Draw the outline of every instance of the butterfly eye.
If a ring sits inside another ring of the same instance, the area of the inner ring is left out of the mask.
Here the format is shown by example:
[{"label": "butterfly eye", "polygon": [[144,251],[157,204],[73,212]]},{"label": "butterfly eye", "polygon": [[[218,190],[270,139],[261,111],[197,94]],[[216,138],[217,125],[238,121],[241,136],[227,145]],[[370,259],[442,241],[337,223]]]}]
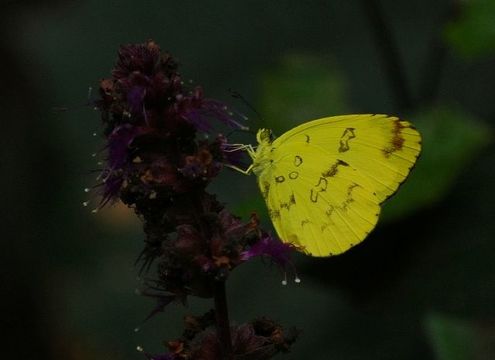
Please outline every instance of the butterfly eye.
[{"label": "butterfly eye", "polygon": [[260,129],[257,134],[257,139],[258,143],[271,143],[273,140],[273,135],[271,130],[269,129]]}]

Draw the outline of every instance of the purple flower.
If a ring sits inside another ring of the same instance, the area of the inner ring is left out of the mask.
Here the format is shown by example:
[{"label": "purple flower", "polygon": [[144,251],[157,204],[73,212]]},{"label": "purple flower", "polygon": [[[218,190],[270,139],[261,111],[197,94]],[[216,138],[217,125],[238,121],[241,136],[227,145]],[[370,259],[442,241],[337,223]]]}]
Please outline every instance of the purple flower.
[{"label": "purple flower", "polygon": [[254,257],[261,256],[265,256],[269,257],[272,261],[284,269],[288,266],[292,264],[290,257],[291,250],[294,250],[295,246],[289,243],[283,243],[279,241],[274,239],[268,234],[264,234],[264,236],[257,242],[251,246],[249,250],[245,251],[241,254],[241,259],[246,261]]}]

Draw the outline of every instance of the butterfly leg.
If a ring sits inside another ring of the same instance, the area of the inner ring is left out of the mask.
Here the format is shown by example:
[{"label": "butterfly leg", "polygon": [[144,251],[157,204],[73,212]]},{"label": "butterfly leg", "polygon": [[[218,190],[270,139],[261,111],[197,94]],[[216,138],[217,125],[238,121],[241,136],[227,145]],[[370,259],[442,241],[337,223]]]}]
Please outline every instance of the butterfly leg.
[{"label": "butterfly leg", "polygon": [[232,165],[228,164],[224,164],[224,166],[225,166],[232,169],[237,171],[245,175],[249,175],[251,173],[253,165],[251,165],[246,169],[245,170],[239,167]]}]

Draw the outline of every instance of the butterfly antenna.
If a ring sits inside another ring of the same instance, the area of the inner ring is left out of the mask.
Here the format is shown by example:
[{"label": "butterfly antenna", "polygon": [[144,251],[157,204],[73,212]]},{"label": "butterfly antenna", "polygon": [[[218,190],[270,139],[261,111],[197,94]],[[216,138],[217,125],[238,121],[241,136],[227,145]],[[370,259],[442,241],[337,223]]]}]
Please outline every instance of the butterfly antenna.
[{"label": "butterfly antenna", "polygon": [[250,109],[256,114],[259,120],[259,121],[264,122],[263,118],[253,105],[249,102],[238,92],[230,88],[229,87],[229,91],[232,97],[233,97],[240,100]]}]

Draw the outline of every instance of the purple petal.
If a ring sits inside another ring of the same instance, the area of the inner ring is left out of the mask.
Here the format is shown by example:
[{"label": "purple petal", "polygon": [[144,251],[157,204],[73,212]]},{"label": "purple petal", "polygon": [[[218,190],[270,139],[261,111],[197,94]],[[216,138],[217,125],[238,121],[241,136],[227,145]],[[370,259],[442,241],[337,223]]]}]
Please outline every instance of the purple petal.
[{"label": "purple petal", "polygon": [[274,239],[269,235],[265,234],[258,242],[251,246],[249,250],[245,251],[241,254],[241,258],[244,262],[254,257],[261,256],[267,256],[275,263],[284,268],[291,264],[290,255],[291,251],[294,249],[294,245],[287,243],[283,243],[279,241]]}]

